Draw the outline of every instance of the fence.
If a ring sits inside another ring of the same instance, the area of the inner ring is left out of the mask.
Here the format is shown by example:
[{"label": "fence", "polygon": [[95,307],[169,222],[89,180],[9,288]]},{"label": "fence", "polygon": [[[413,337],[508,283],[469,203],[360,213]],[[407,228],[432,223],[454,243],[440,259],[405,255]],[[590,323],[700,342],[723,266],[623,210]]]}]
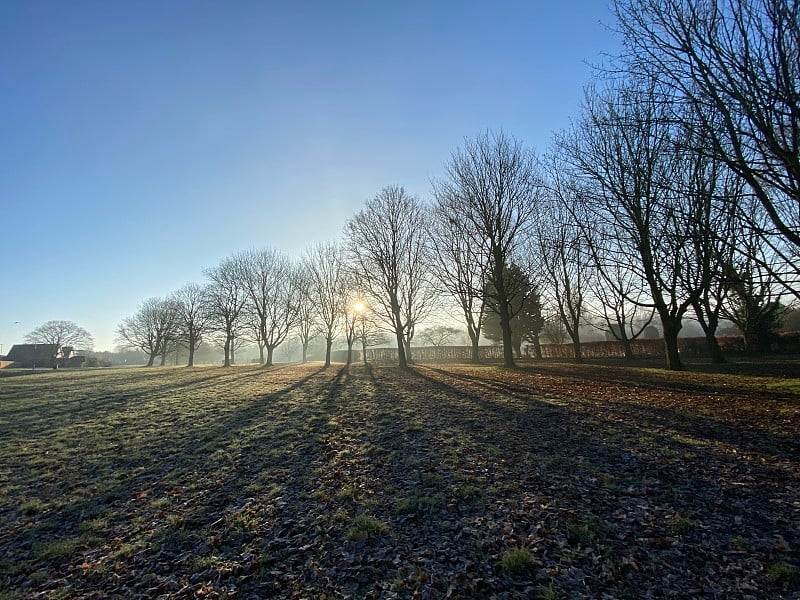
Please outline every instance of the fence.
[{"label": "fence", "polygon": [[[411,359],[422,362],[470,362],[473,349],[469,346],[431,346],[421,347],[413,346]],[[590,359],[603,358],[624,358],[624,347],[620,341],[596,341],[581,343],[581,350],[584,358]],[[665,356],[664,339],[638,339],[631,342],[634,356],[638,358],[659,358]],[[771,346],[771,352],[775,354],[800,354],[800,331],[776,335]],[[701,358],[709,355],[706,339],[703,337],[679,338],[679,351],[683,357]],[[541,344],[543,358],[560,359],[570,359],[574,357],[574,349],[571,343],[565,344]],[[396,348],[367,348],[367,361],[377,363],[392,363],[398,360]],[[716,338],[724,354],[744,353],[744,342],[741,336],[728,336]],[[501,344],[491,346],[479,346],[479,356],[481,360],[503,359],[503,350]],[[339,362],[345,362],[347,352],[340,350],[332,353],[332,360]],[[533,357],[533,345],[523,346],[523,356]],[[353,362],[362,361],[361,351],[353,349]]]}]

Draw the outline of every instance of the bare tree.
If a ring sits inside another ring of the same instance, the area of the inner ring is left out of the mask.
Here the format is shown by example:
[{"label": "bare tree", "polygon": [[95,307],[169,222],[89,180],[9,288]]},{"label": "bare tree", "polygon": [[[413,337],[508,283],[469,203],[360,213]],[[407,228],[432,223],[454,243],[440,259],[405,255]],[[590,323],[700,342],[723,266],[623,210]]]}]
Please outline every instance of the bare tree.
[{"label": "bare tree", "polygon": [[347,353],[346,364],[349,366],[352,362],[353,346],[359,335],[359,332],[362,326],[362,317],[365,307],[362,302],[355,300],[343,302],[342,307],[342,321],[347,349]]},{"label": "bare tree", "polygon": [[732,231],[732,242],[738,250],[725,265],[722,275],[722,282],[726,287],[726,293],[718,299],[721,315],[736,325],[742,333],[746,351],[752,353],[768,353],[770,349],[771,337],[778,331],[783,307],[780,302],[786,289],[779,284],[776,275],[776,258],[770,246],[757,231],[748,225],[758,212],[757,208],[751,206],[749,211],[745,203],[744,209],[749,215],[748,221],[737,221],[737,226]]},{"label": "bare tree", "polygon": [[679,161],[674,160],[676,146],[671,123],[656,85],[651,82],[630,81],[602,92],[588,91],[582,117],[572,131],[558,138],[558,143],[566,158],[584,178],[583,222],[599,225],[602,230],[613,235],[613,246],[606,247],[602,259],[632,270],[634,278],[646,280],[652,304],[661,319],[668,369],[682,370],[677,339],[686,310],[693,305],[701,291],[699,286],[686,286],[686,266],[696,260],[691,242],[691,225],[683,216],[678,206],[686,200],[673,194],[669,183],[674,180]]},{"label": "bare tree", "polygon": [[344,258],[341,248],[335,243],[319,243],[307,249],[303,259],[303,264],[308,276],[308,282],[307,293],[310,304],[314,307],[326,344],[325,367],[329,367],[331,362],[331,349],[338,330],[339,322],[342,317],[342,304],[344,300],[346,278]]},{"label": "bare tree", "polygon": [[314,311],[314,307],[310,304],[307,297],[304,293],[300,293],[298,300],[295,324],[295,330],[301,346],[301,362],[306,364],[307,360],[309,346],[318,333],[318,325]]},{"label": "bare tree", "polygon": [[259,363],[263,366],[266,362],[266,345],[261,336],[261,320],[257,312],[253,307],[249,300],[248,294],[248,301],[243,309],[241,317],[242,325],[242,332],[241,337],[245,340],[245,344],[255,344],[259,351]]},{"label": "bare tree", "polygon": [[85,329],[79,326],[75,322],[64,320],[51,320],[39,326],[25,336],[25,342],[32,344],[45,344],[56,345],[58,350],[69,347],[78,349],[91,350],[93,346],[94,342],[92,335]]},{"label": "bare tree", "polygon": [[142,302],[134,315],[124,319],[117,329],[118,342],[122,345],[142,350],[148,355],[147,367],[153,366],[156,357],[162,355],[162,365],[165,364],[165,357],[175,330],[176,314],[174,302],[168,299],[153,297]]},{"label": "bare tree", "polygon": [[471,360],[475,363],[479,362],[479,344],[485,308],[483,297],[490,266],[490,257],[481,246],[475,245],[471,233],[472,229],[469,220],[461,213],[452,214],[451,207],[454,201],[447,195],[449,190],[435,183],[436,204],[433,209],[428,231],[431,245],[431,261],[432,271],[442,293],[451,297],[455,300],[462,312],[471,344]]},{"label": "bare tree", "polygon": [[230,257],[222,260],[218,266],[206,270],[205,274],[210,282],[207,294],[208,299],[207,306],[212,328],[222,336],[222,344],[224,352],[224,366],[230,366],[234,361],[234,353],[238,342],[243,336],[239,335],[242,325],[240,316],[247,299],[247,295],[243,283],[237,274],[236,260]]},{"label": "bare tree", "polygon": [[694,291],[692,305],[696,318],[704,333],[708,350],[713,363],[724,363],[725,359],[721,348],[716,338],[716,332],[720,321],[722,308],[728,289],[724,268],[730,264],[735,251],[731,242],[736,227],[737,215],[743,201],[742,195],[743,180],[717,159],[696,150],[701,144],[696,141],[702,129],[693,127],[688,119],[681,126],[682,131],[675,154],[677,169],[672,185],[675,194],[684,201],[676,204],[676,216],[687,224],[694,259],[685,265],[683,278],[686,288]]},{"label": "bare tree", "polygon": [[615,339],[622,344],[625,358],[631,359],[635,357],[631,341],[640,337],[653,320],[655,312],[648,295],[646,282],[637,277],[634,272],[626,267],[604,259],[602,251],[603,244],[598,240],[589,244],[596,256],[595,266],[599,263],[606,266],[594,269],[596,276],[592,280],[589,291],[595,300],[588,303],[589,314],[601,319],[606,336]]},{"label": "bare tree", "polygon": [[368,307],[365,305],[357,307],[358,319],[356,325],[356,334],[361,343],[362,351],[362,359],[364,364],[367,364],[367,347],[378,345],[385,342],[385,332],[380,329],[372,317]]},{"label": "bare tree", "polygon": [[568,179],[567,171],[561,169],[556,160],[552,162],[550,173],[550,183],[546,202],[542,202],[542,209],[537,220],[534,238],[543,277],[542,295],[554,305],[572,342],[575,361],[579,363],[583,361],[580,338],[580,329],[584,322],[585,298],[592,274],[592,259],[582,225],[586,221],[577,198],[581,194],[575,183]]},{"label": "bare tree", "polygon": [[434,192],[439,207],[464,224],[468,242],[475,251],[488,257],[487,284],[483,288],[483,299],[499,316],[503,334],[504,362],[507,367],[515,366],[513,351],[510,308],[513,297],[517,292],[516,282],[506,277],[516,251],[527,233],[537,208],[541,184],[534,155],[519,142],[502,133],[485,133],[465,142],[464,147],[455,151],[446,165],[446,176],[444,180],[434,182]]},{"label": "bare tree", "polygon": [[312,276],[303,261],[295,267],[295,280],[294,288],[296,308],[296,316],[294,324],[294,329],[301,344],[301,360],[303,364],[307,362],[308,349],[312,339],[320,332],[320,326],[317,316],[317,312],[311,292]]},{"label": "bare tree", "polygon": [[178,322],[179,335],[181,343],[185,345],[188,351],[188,367],[194,366],[195,351],[202,342],[204,335],[211,329],[210,294],[209,288],[195,283],[190,283],[181,288],[173,294]]},{"label": "bare tree", "polygon": [[563,344],[567,343],[569,336],[564,325],[563,321],[558,314],[552,313],[544,318],[544,323],[541,331],[541,335],[548,343],[555,344]]},{"label": "bare tree", "polygon": [[689,105],[703,134],[698,151],[719,158],[746,182],[768,214],[771,226],[793,246],[795,258],[800,247],[800,91],[800,6],[796,0],[615,0],[614,5],[627,50],[625,55],[629,68],[656,78],[676,92],[676,103]]},{"label": "bare tree", "polygon": [[461,335],[464,331],[454,327],[443,325],[438,325],[427,328],[421,332],[420,337],[429,344],[436,347],[452,344],[454,340]]},{"label": "bare tree", "polygon": [[425,242],[426,209],[416,197],[410,195],[401,187],[390,186],[385,188],[371,200],[367,201],[366,206],[348,221],[345,228],[350,266],[368,297],[375,313],[394,334],[397,341],[400,367],[406,369],[408,363],[407,348],[414,334],[416,324],[432,310],[432,303],[435,293],[427,278],[427,248]]},{"label": "bare tree", "polygon": [[179,356],[179,352],[183,344],[183,335],[181,330],[178,305],[175,299],[170,297],[163,301],[163,328],[160,356],[160,366],[166,366],[167,357],[174,354],[175,362],[176,366]]},{"label": "bare tree", "polygon": [[292,263],[287,256],[273,249],[248,250],[236,256],[238,273],[248,294],[249,304],[253,311],[258,330],[258,339],[262,342],[267,353],[264,366],[273,366],[273,351],[285,340],[296,319],[297,311],[297,300],[295,289],[297,281]]}]

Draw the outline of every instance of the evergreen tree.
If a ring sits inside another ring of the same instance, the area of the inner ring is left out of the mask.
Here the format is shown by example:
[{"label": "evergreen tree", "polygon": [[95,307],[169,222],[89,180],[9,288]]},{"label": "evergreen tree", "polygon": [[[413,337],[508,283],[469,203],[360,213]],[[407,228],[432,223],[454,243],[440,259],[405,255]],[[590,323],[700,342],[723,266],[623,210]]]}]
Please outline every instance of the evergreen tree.
[{"label": "evergreen tree", "polygon": [[[510,295],[510,307],[511,339],[516,358],[521,358],[521,347],[523,342],[533,343],[536,358],[542,358],[539,335],[545,323],[542,313],[541,297],[538,290],[521,268],[512,263],[507,269],[507,280],[514,282],[514,293]],[[502,342],[503,337],[499,314],[490,302],[484,315],[483,324],[483,336],[492,341]],[[491,285],[489,283],[489,292],[485,296],[492,298]]]}]

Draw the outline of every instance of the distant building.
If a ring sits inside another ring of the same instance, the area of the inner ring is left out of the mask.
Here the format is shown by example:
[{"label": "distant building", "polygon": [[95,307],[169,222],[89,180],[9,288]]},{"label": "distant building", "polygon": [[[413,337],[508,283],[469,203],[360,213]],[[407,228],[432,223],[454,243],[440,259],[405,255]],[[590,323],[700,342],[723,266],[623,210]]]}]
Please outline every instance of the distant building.
[{"label": "distant building", "polygon": [[[615,323],[610,325],[610,329],[605,331],[605,341],[614,341],[622,338],[621,331],[621,325]],[[639,337],[642,339],[660,339],[660,331],[655,325],[649,325],[644,328]],[[627,332],[628,339],[631,339],[631,335],[629,331]]]},{"label": "distant building", "polygon": [[642,336],[643,339],[658,339],[661,337],[661,333],[657,327],[652,325],[648,325],[644,330]]},{"label": "distant building", "polygon": [[64,347],[63,349],[57,344],[17,344],[12,347],[7,356],[6,360],[13,362],[12,367],[23,368],[54,368],[65,365],[70,358],[73,352],[73,347]]}]

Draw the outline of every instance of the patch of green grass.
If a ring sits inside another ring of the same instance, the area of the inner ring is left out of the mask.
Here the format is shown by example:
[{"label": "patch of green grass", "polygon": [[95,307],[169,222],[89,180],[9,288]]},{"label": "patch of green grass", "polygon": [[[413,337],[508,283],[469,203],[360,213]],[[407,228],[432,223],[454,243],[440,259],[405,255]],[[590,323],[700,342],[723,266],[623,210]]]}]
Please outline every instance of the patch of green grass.
[{"label": "patch of green grass", "polygon": [[538,600],[559,600],[561,596],[556,589],[552,582],[547,585],[540,586],[537,589],[537,596]]},{"label": "patch of green grass", "polygon": [[747,552],[751,551],[752,547],[749,541],[745,538],[741,536],[737,536],[730,540],[730,546],[732,550],[743,552]]},{"label": "patch of green grass", "polygon": [[441,476],[435,473],[425,473],[420,475],[420,484],[422,487],[433,488],[439,488],[442,484],[443,480]]},{"label": "patch of green grass", "polygon": [[523,575],[529,573],[535,565],[535,560],[530,550],[524,547],[518,547],[507,550],[503,555],[501,560],[503,569],[513,576]]},{"label": "patch of green grass", "polygon": [[344,523],[349,520],[349,516],[347,512],[343,510],[339,509],[331,513],[331,520],[337,523]]},{"label": "patch of green grass", "polygon": [[19,509],[22,514],[28,516],[32,516],[41,513],[45,507],[45,503],[38,499],[31,499],[20,504]]},{"label": "patch of green grass", "polygon": [[83,520],[79,526],[79,531],[87,533],[93,533],[105,531],[109,525],[107,518],[96,518],[92,519]]},{"label": "patch of green grass", "polygon": [[592,516],[584,520],[577,522],[572,522],[567,525],[567,538],[574,543],[576,542],[585,547],[593,545],[601,542],[608,536],[608,528],[604,521],[595,516]]},{"label": "patch of green grass", "polygon": [[154,510],[162,510],[169,506],[172,502],[169,498],[165,497],[161,497],[153,500],[150,503],[150,507]]},{"label": "patch of green grass", "polygon": [[616,479],[613,475],[606,473],[598,473],[597,476],[598,485],[603,488],[614,494],[619,493],[623,488],[618,484]]},{"label": "patch of green grass", "polygon": [[342,502],[355,502],[358,497],[358,488],[353,485],[349,485],[340,489],[336,494],[336,499]]},{"label": "patch of green grass", "polygon": [[389,529],[388,525],[377,519],[368,515],[360,514],[353,519],[351,526],[347,529],[345,537],[351,541],[362,541],[388,533]]},{"label": "patch of green grass", "polygon": [[465,484],[461,485],[457,485],[452,488],[452,495],[457,498],[464,501],[473,501],[479,498],[482,492],[481,488],[476,485],[470,484]]},{"label": "patch of green grass", "polygon": [[73,554],[79,545],[79,540],[75,538],[66,538],[36,542],[33,545],[33,552],[36,557],[43,560],[51,560],[67,558]]},{"label": "patch of green grass", "polygon": [[800,379],[796,378],[792,378],[788,379],[785,379],[768,383],[766,387],[769,390],[784,393],[796,394],[800,395]]},{"label": "patch of green grass", "polygon": [[678,536],[687,534],[695,529],[695,523],[689,519],[679,516],[677,516],[670,521],[668,525],[669,531],[673,534]]},{"label": "patch of green grass", "polygon": [[214,568],[220,565],[223,561],[218,557],[212,555],[208,556],[197,557],[193,559],[194,567],[198,570],[203,571]]},{"label": "patch of green grass", "polygon": [[110,555],[111,558],[115,560],[126,559],[130,558],[133,554],[134,550],[134,546],[129,543],[123,543],[114,551]]},{"label": "patch of green grass", "polygon": [[766,570],[766,575],[768,580],[774,584],[786,589],[797,589],[800,585],[800,570],[784,562],[771,564]]},{"label": "patch of green grass", "polygon": [[152,539],[155,543],[160,544],[169,549],[175,550],[183,546],[190,539],[190,534],[183,526],[169,526],[158,529],[152,534]]},{"label": "patch of green grass", "polygon": [[241,533],[256,532],[260,525],[260,521],[257,515],[253,512],[249,510],[244,510],[231,514],[227,519],[234,530]]},{"label": "patch of green grass", "polygon": [[395,514],[402,515],[416,514],[417,515],[429,514],[437,508],[441,502],[440,496],[431,496],[418,494],[414,494],[412,497],[399,500],[395,503],[394,508]]}]

